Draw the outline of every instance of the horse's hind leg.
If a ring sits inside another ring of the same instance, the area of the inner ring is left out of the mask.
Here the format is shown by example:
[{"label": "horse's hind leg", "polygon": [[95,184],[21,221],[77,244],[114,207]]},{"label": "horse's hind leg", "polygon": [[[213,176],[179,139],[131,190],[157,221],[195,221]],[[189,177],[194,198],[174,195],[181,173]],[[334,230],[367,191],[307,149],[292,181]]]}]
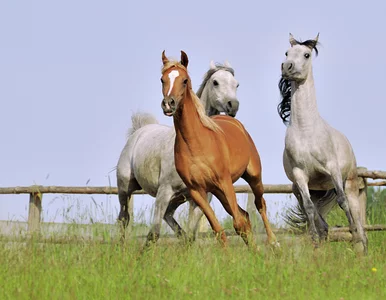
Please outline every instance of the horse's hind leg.
[{"label": "horse's hind leg", "polygon": [[250,186],[255,197],[255,205],[257,209],[261,216],[267,235],[267,242],[272,245],[278,245],[276,237],[271,228],[267,215],[266,203],[263,195],[264,191],[263,184],[261,178],[260,172],[261,169],[260,164],[254,166],[254,165],[250,164],[245,172],[242,177]]},{"label": "horse's hind leg", "polygon": [[314,190],[310,190],[310,195],[315,208],[315,223],[319,236],[321,240],[326,240],[328,236],[328,225],[324,218],[331,209],[336,203],[336,194],[334,189],[332,190],[324,191]]},{"label": "horse's hind leg", "polygon": [[335,188],[337,195],[337,201],[340,207],[345,213],[349,223],[349,227],[353,238],[353,243],[356,249],[359,243],[361,248],[358,248],[358,252],[366,253],[367,249],[367,239],[365,235],[363,227],[360,220],[359,208],[359,204],[358,199],[359,191],[356,178],[356,170],[355,170],[349,174],[348,178],[345,183],[345,187],[343,187],[343,183],[340,172],[336,172],[332,173],[332,178]]},{"label": "horse's hind leg", "polygon": [[151,229],[148,234],[146,242],[145,247],[147,247],[154,243],[159,239],[161,227],[162,220],[164,217],[171,198],[173,194],[173,189],[169,186],[160,186],[157,192],[154,211]]},{"label": "horse's hind leg", "polygon": [[166,222],[173,230],[176,234],[178,238],[182,237],[186,238],[186,234],[185,232],[174,218],[174,214],[177,208],[182,204],[186,202],[186,201],[185,197],[181,195],[182,196],[175,197],[170,201],[166,210],[164,217],[164,219]]},{"label": "horse's hind leg", "polygon": [[130,220],[130,217],[128,209],[132,193],[136,190],[142,189],[141,188],[138,183],[134,177],[126,178],[118,177],[118,196],[120,204],[120,212],[117,220],[121,223],[122,228],[121,235],[121,239],[124,240],[125,238],[125,232]]},{"label": "horse's hind leg", "polygon": [[350,232],[352,233],[353,241],[353,245],[355,249],[358,253],[367,254],[368,244],[367,237],[360,219],[359,191],[356,176],[353,176],[353,178],[347,179],[345,185],[345,191],[347,198],[349,208],[349,212],[352,214],[353,223],[350,223]]}]

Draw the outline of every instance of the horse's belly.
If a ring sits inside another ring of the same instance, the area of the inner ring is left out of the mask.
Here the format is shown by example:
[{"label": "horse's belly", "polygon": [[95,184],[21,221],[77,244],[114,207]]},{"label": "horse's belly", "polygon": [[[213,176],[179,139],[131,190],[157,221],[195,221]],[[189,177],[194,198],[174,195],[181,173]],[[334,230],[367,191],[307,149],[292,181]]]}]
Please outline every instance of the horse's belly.
[{"label": "horse's belly", "polygon": [[231,175],[232,181],[233,183],[237,181],[245,172],[246,168],[247,170],[248,162],[244,163],[246,164],[241,164],[236,167],[231,169]]},{"label": "horse's belly", "polygon": [[149,168],[145,168],[141,167],[143,168],[136,168],[135,171],[135,177],[137,181],[144,191],[148,193],[150,195],[154,197],[156,196],[158,190],[159,184],[159,178],[158,173],[156,168],[148,167]]},{"label": "horse's belly", "polygon": [[318,176],[311,178],[313,179],[309,181],[308,186],[310,190],[329,190],[334,188],[334,184],[333,183],[330,176],[320,175],[322,176]]}]

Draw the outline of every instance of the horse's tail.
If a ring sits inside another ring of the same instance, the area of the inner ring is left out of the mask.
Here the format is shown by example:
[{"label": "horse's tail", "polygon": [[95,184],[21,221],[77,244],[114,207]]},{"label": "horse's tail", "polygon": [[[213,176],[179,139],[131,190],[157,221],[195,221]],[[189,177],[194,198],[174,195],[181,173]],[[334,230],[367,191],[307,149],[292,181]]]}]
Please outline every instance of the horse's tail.
[{"label": "horse's tail", "polygon": [[134,132],[143,127],[150,124],[158,124],[158,119],[157,121],[156,117],[149,113],[139,112],[135,113],[131,116],[132,123],[132,126],[128,131],[127,137],[130,137]]},{"label": "horse's tail", "polygon": [[[337,197],[335,189],[331,189],[324,193],[324,195],[320,195],[320,191],[310,191],[312,201],[313,201],[320,216],[325,221],[326,216],[337,203],[336,199]],[[285,222],[293,229],[298,231],[305,232],[308,227],[308,219],[304,208],[302,204],[299,203],[292,208],[289,208],[285,215],[283,217]]]},{"label": "horse's tail", "polygon": [[337,200],[337,195],[335,189],[330,189],[332,190],[327,191],[325,195],[317,202],[317,209],[319,213],[322,217],[324,219],[326,219],[327,215],[337,203],[336,198]]},{"label": "horse's tail", "polygon": [[304,208],[298,203],[293,207],[289,208],[283,216],[283,218],[286,224],[292,229],[296,231],[300,231],[302,232],[306,231],[308,221]]}]

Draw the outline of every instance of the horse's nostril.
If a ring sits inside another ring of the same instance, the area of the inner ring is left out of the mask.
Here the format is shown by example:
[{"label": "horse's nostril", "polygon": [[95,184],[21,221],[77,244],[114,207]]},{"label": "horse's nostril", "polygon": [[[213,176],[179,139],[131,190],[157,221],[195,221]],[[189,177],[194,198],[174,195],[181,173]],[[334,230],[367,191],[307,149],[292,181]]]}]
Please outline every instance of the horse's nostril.
[{"label": "horse's nostril", "polygon": [[291,62],[288,67],[288,70],[291,70],[293,66],[293,64]]},{"label": "horse's nostril", "polygon": [[170,101],[170,105],[173,106],[175,105],[175,101],[173,99]]},{"label": "horse's nostril", "polygon": [[230,100],[228,103],[229,108],[232,108],[232,102]]}]

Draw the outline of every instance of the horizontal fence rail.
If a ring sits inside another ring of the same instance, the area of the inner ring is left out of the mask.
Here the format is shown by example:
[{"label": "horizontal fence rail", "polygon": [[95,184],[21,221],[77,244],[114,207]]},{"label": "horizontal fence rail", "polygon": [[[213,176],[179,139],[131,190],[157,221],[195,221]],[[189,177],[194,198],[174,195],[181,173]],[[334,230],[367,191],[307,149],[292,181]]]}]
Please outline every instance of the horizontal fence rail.
[{"label": "horizontal fence rail", "polygon": [[[19,186],[15,187],[6,187],[0,188],[0,194],[35,194],[33,193],[48,194],[117,194],[119,190],[115,187],[103,186],[99,187],[77,186],[79,187],[69,186],[45,186],[36,185],[32,186],[27,186],[23,187]],[[264,193],[276,194],[285,193],[292,193],[292,184],[264,184]],[[358,176],[363,178],[378,179],[386,179],[386,172],[382,171],[374,171],[362,170],[362,168],[358,168]],[[250,185],[235,185],[234,189],[236,193],[251,193]],[[379,181],[377,182],[368,182],[366,186],[386,186],[386,181]],[[144,190],[134,191],[134,194],[147,194]]]},{"label": "horizontal fence rail", "polygon": [[[57,186],[41,186],[37,185],[36,186],[12,187],[0,188],[0,194],[32,194],[36,193],[45,194],[104,194],[108,195],[113,194],[118,194],[118,189],[115,187],[102,186],[98,187],[93,187],[81,186],[77,187]],[[292,193],[292,184],[264,184],[264,194],[288,194]],[[234,187],[235,193],[251,193],[252,191],[248,185],[236,185]],[[386,186],[386,181],[382,181],[378,182],[370,182],[366,184],[369,186]],[[142,195],[147,194],[144,190],[139,190],[132,193],[135,195]]]},{"label": "horizontal fence rail", "polygon": [[[31,233],[36,232],[40,232],[40,227],[42,204],[42,195],[45,194],[107,194],[106,195],[119,193],[116,187],[105,186],[98,187],[80,186],[76,187],[70,186],[45,186],[36,185],[32,186],[27,186],[23,187],[19,186],[15,187],[6,187],[0,188],[0,194],[30,194],[28,224],[28,231]],[[370,171],[365,168],[359,167],[358,170],[358,183],[360,190],[361,219],[365,225],[366,195],[367,186],[386,186],[386,171]],[[264,193],[269,194],[292,194],[292,184],[264,184]],[[247,185],[235,185],[234,189],[236,193],[251,193],[251,188]],[[147,194],[144,190],[134,192],[134,194]],[[383,181],[377,181],[367,182],[367,179],[379,179]]]}]

